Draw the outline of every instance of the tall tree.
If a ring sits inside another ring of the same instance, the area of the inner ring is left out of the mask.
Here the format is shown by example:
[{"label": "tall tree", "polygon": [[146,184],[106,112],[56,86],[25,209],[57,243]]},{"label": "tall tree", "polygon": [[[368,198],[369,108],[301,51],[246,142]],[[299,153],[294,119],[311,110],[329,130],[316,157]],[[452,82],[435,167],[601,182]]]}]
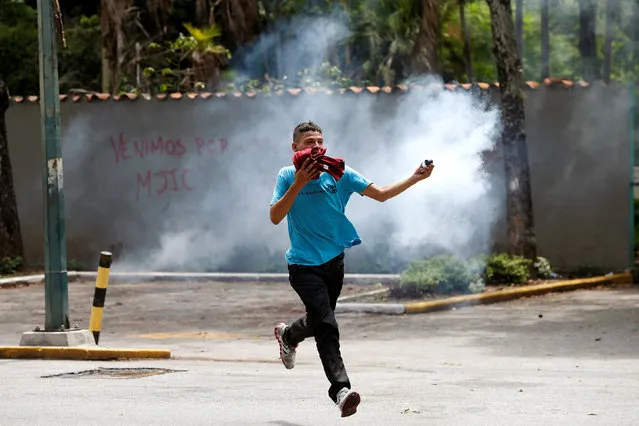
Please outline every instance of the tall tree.
[{"label": "tall tree", "polygon": [[463,48],[465,67],[467,78],[469,82],[474,82],[474,75],[472,63],[471,50],[470,41],[468,33],[468,27],[465,12],[466,0],[458,0],[458,4],[460,16],[461,35],[463,40]]},{"label": "tall tree", "polygon": [[3,80],[0,79],[0,259],[7,257],[13,258],[18,257],[23,257],[23,244],[21,234],[20,225],[13,179],[6,127],[5,114],[10,105],[10,99],[8,89]]},{"label": "tall tree", "polygon": [[541,26],[540,30],[541,38],[541,79],[543,80],[550,76],[550,52],[549,29],[549,0],[541,0]]},{"label": "tall tree", "polygon": [[493,39],[493,51],[497,69],[502,105],[502,130],[501,139],[504,157],[507,195],[508,253],[523,256],[529,259],[536,259],[537,253],[533,216],[530,175],[526,143],[525,124],[524,97],[522,85],[522,69],[520,59],[518,55],[510,0],[487,0],[490,10]]},{"label": "tall tree", "polygon": [[520,59],[524,57],[523,38],[523,32],[524,0],[516,0],[515,35],[517,44],[517,48]]},{"label": "tall tree", "polygon": [[209,0],[195,0],[195,22],[198,27],[204,27],[212,24],[211,17],[211,11],[210,4]]},{"label": "tall tree", "polygon": [[168,19],[173,7],[173,0],[147,0],[147,6],[150,13],[160,33],[166,35],[168,31]]},{"label": "tall tree", "polygon": [[103,66],[102,67],[102,91],[106,93],[118,93],[122,74],[122,66],[124,65],[126,50],[126,45],[125,26],[130,7],[132,6],[133,0],[101,0],[101,8],[100,13],[101,17]]},{"label": "tall tree", "polygon": [[437,0],[418,0],[419,9],[419,31],[413,47],[411,71],[415,74],[437,73],[438,65],[439,17]]},{"label": "tall tree", "polygon": [[617,0],[606,0],[605,7],[605,35],[603,51],[604,56],[603,71],[603,80],[607,85],[610,81],[612,68],[612,47],[614,24],[614,18],[616,13]]},{"label": "tall tree", "polygon": [[214,5],[220,5],[212,11],[213,18],[211,23],[220,26],[223,30],[223,37],[221,41],[223,45],[232,50],[253,40],[261,32],[260,2],[257,0],[217,0]]},{"label": "tall tree", "polygon": [[579,12],[579,40],[578,44],[582,63],[582,74],[584,79],[588,81],[599,79],[599,68],[597,62],[596,33],[596,5],[595,0],[578,0]]}]

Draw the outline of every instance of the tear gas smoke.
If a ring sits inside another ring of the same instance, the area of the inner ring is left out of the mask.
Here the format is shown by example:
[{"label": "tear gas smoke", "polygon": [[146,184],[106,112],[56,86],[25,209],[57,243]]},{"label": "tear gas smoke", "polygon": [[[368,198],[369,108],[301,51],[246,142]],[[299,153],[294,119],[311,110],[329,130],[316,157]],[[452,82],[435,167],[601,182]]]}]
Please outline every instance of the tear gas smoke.
[{"label": "tear gas smoke", "polygon": [[[146,130],[161,126],[179,128],[185,138],[199,134],[216,134],[222,131],[229,141],[229,155],[204,165],[197,156],[183,156],[180,167],[196,170],[199,177],[213,176],[208,187],[172,198],[171,204],[155,201],[124,208],[119,214],[129,218],[117,238],[129,239],[131,248],[113,266],[113,270],[281,271],[285,269],[284,253],[288,246],[286,221],[275,227],[269,220],[269,207],[276,175],[280,167],[291,164],[293,127],[301,121],[313,120],[323,128],[327,155],[344,158],[347,165],[362,173],[379,186],[388,185],[411,175],[424,159],[433,159],[435,166],[432,176],[399,196],[382,204],[354,193],[346,212],[360,233],[363,244],[347,251],[347,269],[360,272],[395,272],[413,257],[431,254],[443,250],[465,256],[490,250],[492,227],[503,209],[503,183],[484,171],[482,153],[496,147],[500,112],[481,99],[467,92],[442,90],[441,82],[433,77],[424,77],[411,83],[431,87],[398,95],[375,94],[309,94],[272,96],[258,95],[257,99],[199,102],[187,107],[180,120],[162,112],[135,122]],[[332,46],[350,35],[348,28],[338,16],[308,22],[308,18],[287,24],[295,39],[283,49],[285,69],[316,66]],[[275,43],[273,35],[266,35],[242,56],[246,74],[262,57],[262,50]],[[74,141],[68,141],[67,155],[72,155]],[[109,186],[118,187],[114,180]]]}]

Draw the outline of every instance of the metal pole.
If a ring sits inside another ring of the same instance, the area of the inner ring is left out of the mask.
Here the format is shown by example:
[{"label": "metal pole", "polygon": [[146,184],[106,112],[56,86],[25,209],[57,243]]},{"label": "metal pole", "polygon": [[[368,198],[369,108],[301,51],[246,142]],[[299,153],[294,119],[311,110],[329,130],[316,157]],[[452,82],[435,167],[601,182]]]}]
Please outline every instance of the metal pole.
[{"label": "metal pole", "polygon": [[68,306],[68,281],[66,267],[65,209],[63,193],[63,168],[60,144],[60,116],[56,29],[54,21],[53,0],[38,0],[39,62],[41,122],[41,138],[44,157],[43,180],[45,267],[45,331],[69,329]]}]

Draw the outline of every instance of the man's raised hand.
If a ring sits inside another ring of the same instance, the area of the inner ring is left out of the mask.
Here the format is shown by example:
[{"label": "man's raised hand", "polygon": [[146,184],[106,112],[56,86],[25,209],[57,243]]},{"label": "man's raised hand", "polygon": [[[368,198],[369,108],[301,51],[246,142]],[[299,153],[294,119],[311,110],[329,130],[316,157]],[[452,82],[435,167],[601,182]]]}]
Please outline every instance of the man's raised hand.
[{"label": "man's raised hand", "polygon": [[428,178],[431,174],[434,168],[434,164],[430,163],[426,168],[421,165],[416,169],[413,175],[413,178],[419,181]]},{"label": "man's raised hand", "polygon": [[311,159],[307,158],[302,165],[299,170],[296,171],[294,181],[301,186],[305,185],[310,181],[318,177],[320,172],[315,168],[316,161],[311,161]]}]

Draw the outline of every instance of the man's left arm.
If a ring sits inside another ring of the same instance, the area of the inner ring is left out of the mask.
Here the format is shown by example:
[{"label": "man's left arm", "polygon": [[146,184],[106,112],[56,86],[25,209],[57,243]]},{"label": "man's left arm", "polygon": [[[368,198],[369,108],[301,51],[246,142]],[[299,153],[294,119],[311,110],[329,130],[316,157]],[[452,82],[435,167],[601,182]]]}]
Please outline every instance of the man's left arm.
[{"label": "man's left arm", "polygon": [[381,202],[391,199],[402,193],[417,183],[429,177],[434,169],[434,165],[432,164],[426,167],[419,166],[411,176],[393,184],[381,187],[372,183],[365,188],[361,193],[361,195],[366,196],[375,200]]}]

